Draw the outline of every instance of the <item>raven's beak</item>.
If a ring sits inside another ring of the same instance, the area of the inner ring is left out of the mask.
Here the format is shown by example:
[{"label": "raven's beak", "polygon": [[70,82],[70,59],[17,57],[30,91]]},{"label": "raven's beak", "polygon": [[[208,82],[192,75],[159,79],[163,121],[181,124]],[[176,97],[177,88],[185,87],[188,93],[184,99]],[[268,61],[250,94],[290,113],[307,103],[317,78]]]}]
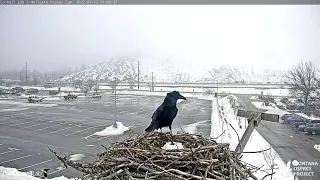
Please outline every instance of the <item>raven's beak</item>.
[{"label": "raven's beak", "polygon": [[187,99],[183,96],[181,94],[179,99],[183,99],[185,100]]}]

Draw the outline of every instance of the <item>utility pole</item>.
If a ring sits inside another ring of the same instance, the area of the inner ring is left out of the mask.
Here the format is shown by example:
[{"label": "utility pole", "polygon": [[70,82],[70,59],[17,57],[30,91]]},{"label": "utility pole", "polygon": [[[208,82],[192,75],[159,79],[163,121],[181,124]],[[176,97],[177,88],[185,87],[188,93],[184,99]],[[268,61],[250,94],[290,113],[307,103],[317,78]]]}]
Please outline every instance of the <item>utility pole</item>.
[{"label": "utility pole", "polygon": [[153,71],[152,73],[152,91],[154,91],[154,87],[153,78]]},{"label": "utility pole", "polygon": [[52,72],[52,82],[53,80],[53,70]]},{"label": "utility pole", "polygon": [[139,89],[139,83],[140,69],[140,62],[138,60],[138,91]]},{"label": "utility pole", "polygon": [[20,71],[20,77],[19,75],[20,84],[21,86],[22,80],[22,71]]},{"label": "utility pole", "polygon": [[28,66],[26,62],[26,87],[28,84],[28,80],[27,82],[28,79],[27,68]]},{"label": "utility pole", "polygon": [[116,93],[116,81],[115,79],[114,92],[115,96],[114,97],[114,113],[115,123],[116,121],[116,96],[117,98]]}]

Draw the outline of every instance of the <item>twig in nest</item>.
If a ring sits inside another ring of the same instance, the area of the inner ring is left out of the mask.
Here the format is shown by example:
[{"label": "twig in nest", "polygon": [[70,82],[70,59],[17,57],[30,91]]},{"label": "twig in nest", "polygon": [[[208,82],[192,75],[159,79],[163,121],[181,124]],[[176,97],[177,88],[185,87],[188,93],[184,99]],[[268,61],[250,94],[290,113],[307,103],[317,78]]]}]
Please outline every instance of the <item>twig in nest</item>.
[{"label": "twig in nest", "polygon": [[270,150],[272,148],[267,148],[269,149],[266,149],[258,151],[253,151],[241,152],[244,153],[259,153]]}]

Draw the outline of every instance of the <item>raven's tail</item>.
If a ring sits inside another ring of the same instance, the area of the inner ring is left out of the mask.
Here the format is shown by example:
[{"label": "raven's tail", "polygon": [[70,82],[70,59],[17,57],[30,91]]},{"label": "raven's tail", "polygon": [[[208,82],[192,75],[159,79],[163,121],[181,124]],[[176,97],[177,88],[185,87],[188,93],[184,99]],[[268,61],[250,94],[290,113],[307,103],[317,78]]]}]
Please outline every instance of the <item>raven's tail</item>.
[{"label": "raven's tail", "polygon": [[149,124],[151,125],[145,129],[145,132],[151,132],[155,130],[156,129],[154,125],[153,124]]}]

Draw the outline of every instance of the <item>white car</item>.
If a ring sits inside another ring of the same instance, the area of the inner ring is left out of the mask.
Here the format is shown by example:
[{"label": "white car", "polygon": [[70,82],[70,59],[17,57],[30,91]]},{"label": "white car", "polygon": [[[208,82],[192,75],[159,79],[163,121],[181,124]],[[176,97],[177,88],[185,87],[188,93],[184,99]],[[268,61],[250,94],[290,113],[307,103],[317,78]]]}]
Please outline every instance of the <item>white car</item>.
[{"label": "white car", "polygon": [[32,95],[28,97],[28,101],[31,103],[38,102],[43,102],[41,101],[45,98],[41,98],[37,96],[33,95]]}]

